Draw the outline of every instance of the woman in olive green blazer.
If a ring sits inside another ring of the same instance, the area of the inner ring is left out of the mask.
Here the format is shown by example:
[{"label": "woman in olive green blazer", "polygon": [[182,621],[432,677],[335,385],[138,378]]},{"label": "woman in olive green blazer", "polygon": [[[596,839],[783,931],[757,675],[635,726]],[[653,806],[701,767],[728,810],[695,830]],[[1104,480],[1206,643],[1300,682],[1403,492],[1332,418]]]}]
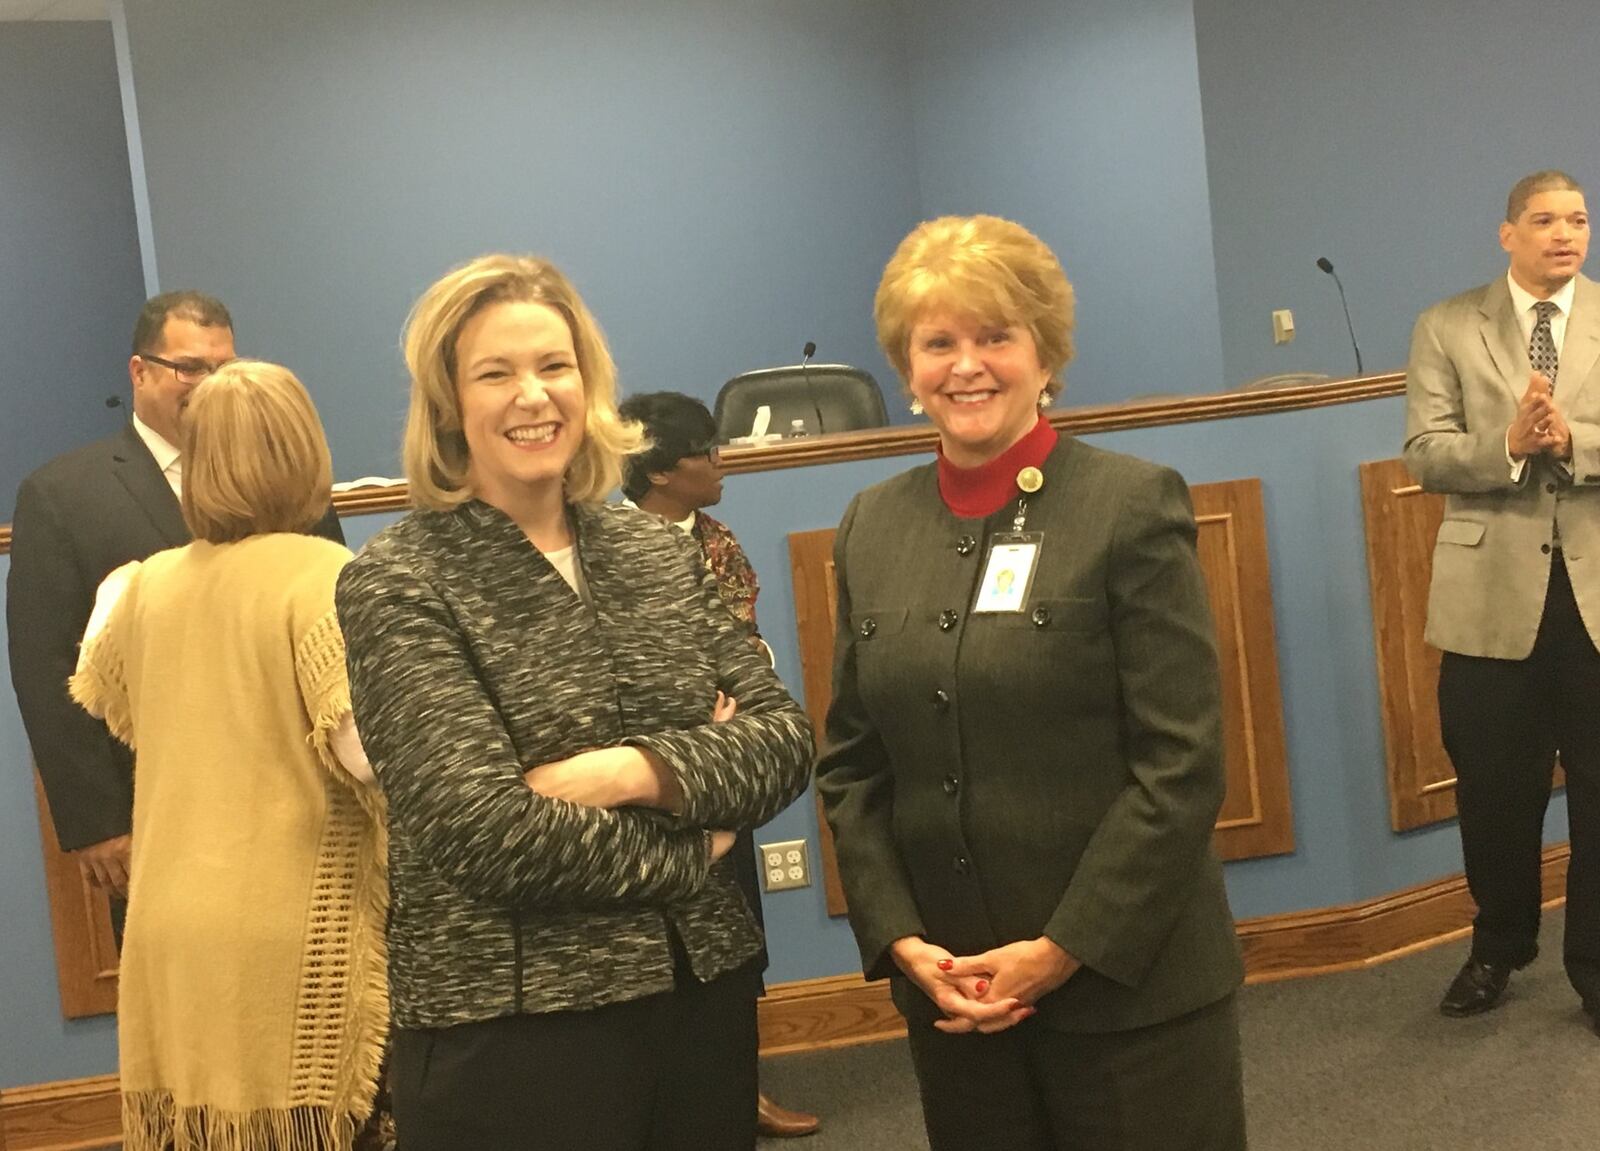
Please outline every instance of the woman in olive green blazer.
[{"label": "woman in olive green blazer", "polygon": [[1243,974],[1211,832],[1224,792],[1219,685],[1212,629],[1186,486],[1176,472],[1059,436],[1042,415],[1071,354],[1072,292],[1052,252],[1018,224],[983,216],[926,222],[904,240],[885,272],[875,303],[880,343],[939,432],[940,458],[858,494],[835,537],[838,615],[834,692],[817,779],[834,835],[851,917],[868,978],[887,977],[908,1025],[932,1148],[1233,1150],[1245,1146],[1234,994]]}]

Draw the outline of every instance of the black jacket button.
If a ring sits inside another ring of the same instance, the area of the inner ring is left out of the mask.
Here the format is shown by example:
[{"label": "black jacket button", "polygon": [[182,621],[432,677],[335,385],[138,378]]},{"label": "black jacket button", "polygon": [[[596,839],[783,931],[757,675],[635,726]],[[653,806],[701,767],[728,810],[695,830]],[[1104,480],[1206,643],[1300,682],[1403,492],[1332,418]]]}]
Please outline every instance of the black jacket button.
[{"label": "black jacket button", "polygon": [[953,868],[956,874],[961,875],[969,874],[970,866],[969,862],[965,856],[957,855],[954,859],[953,864]]},{"label": "black jacket button", "polygon": [[942,689],[936,689],[933,694],[932,699],[933,704],[936,710],[941,713],[948,711],[950,703],[950,699],[947,693]]},{"label": "black jacket button", "polygon": [[968,535],[961,536],[956,545],[956,550],[959,555],[965,556],[970,554],[976,549],[976,541],[972,536]]},{"label": "black jacket button", "polygon": [[945,793],[952,796],[956,795],[959,789],[959,781],[957,777],[953,775],[947,775],[943,778],[942,785]]},{"label": "black jacket button", "polygon": [[875,619],[870,616],[862,621],[859,627],[859,633],[862,638],[869,638],[875,633],[877,626]]},{"label": "black jacket button", "polygon": [[1031,614],[1032,622],[1039,627],[1044,627],[1049,623],[1051,614],[1048,608],[1042,605],[1034,608]]},{"label": "black jacket button", "polygon": [[952,609],[946,609],[940,612],[938,620],[938,625],[941,630],[948,631],[954,628],[958,620],[958,615],[956,611]]},{"label": "black jacket button", "polygon": [[1551,553],[1552,549],[1550,544],[1546,543],[1546,544],[1541,545],[1541,552],[1547,555]]}]

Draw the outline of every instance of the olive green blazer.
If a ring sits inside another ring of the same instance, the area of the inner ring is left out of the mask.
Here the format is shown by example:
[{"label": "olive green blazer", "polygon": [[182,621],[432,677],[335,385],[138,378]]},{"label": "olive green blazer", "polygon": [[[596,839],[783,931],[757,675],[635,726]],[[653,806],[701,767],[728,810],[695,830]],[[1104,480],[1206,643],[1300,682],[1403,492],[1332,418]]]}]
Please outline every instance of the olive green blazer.
[{"label": "olive green blazer", "polygon": [[1083,969],[1039,1003],[1040,1018],[1066,1031],[1121,1031],[1168,1020],[1230,995],[1243,972],[1211,833],[1224,793],[1219,681],[1210,611],[1195,548],[1196,531],[1186,486],[1176,472],[1062,437],[1044,466],[1045,486],[1029,500],[1026,527],[1044,537],[1024,610],[999,616],[971,611],[990,533],[1011,528],[1015,503],[986,520],[958,519],[940,500],[934,463],[903,473],[856,496],[834,541],[838,606],[833,698],[816,779],[834,835],[852,923],[869,979],[895,975],[895,1000],[914,1025],[937,1017],[931,1002],[898,973],[886,949],[893,940],[914,933],[962,955],[1045,934],[1082,962]]}]

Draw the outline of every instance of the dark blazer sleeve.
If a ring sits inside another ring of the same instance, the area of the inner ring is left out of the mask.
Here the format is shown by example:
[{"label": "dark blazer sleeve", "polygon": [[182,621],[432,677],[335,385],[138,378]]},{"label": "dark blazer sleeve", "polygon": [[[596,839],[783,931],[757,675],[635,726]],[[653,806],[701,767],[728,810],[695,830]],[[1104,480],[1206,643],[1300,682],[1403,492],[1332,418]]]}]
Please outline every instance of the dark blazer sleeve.
[{"label": "dark blazer sleeve", "polygon": [[7,622],[10,669],[18,704],[61,847],[68,852],[126,834],[131,830],[132,780],[124,758],[117,753],[105,725],[77,706],[68,695],[67,683],[74,670],[78,644],[88,620],[96,588],[80,567],[65,518],[43,488],[31,479],[23,482],[17,495],[7,588]]},{"label": "dark blazer sleeve", "polygon": [[1130,482],[1122,506],[1117,509],[1107,575],[1127,783],[1098,824],[1044,933],[1091,969],[1127,986],[1139,985],[1193,896],[1192,883],[1204,873],[1215,820],[1225,793],[1220,691],[1212,618],[1195,547],[1196,529],[1186,485],[1176,471],[1142,468]]},{"label": "dark blazer sleeve", "polygon": [[839,871],[867,979],[885,978],[896,969],[886,949],[898,938],[925,933],[909,876],[893,836],[894,784],[887,750],[858,694],[855,637],[852,627],[849,570],[850,539],[861,497],[857,495],[848,508],[835,536],[836,624],[832,698],[826,721],[826,741],[816,769],[817,788],[834,835]]},{"label": "dark blazer sleeve", "polygon": [[629,903],[673,901],[694,894],[705,881],[709,860],[700,830],[673,830],[655,814],[633,809],[607,810],[540,796],[527,787],[520,764],[488,686],[480,680],[468,646],[442,597],[402,563],[376,560],[369,551],[343,568],[335,599],[346,646],[352,702],[358,730],[385,795],[390,820],[447,880],[467,895],[501,905],[600,908]]},{"label": "dark blazer sleeve", "polygon": [[334,505],[330,503],[322,517],[308,534],[323,538],[343,545],[347,542],[342,529],[340,518]]},{"label": "dark blazer sleeve", "polygon": [[729,721],[628,737],[624,742],[648,748],[662,758],[677,777],[683,796],[681,826],[733,829],[760,826],[805,791],[815,745],[810,722],[750,638],[750,630],[726,609],[715,580],[692,540],[670,525],[662,525],[682,550],[681,579],[675,591],[691,603],[703,646],[713,654],[719,688],[737,701],[737,713]]}]

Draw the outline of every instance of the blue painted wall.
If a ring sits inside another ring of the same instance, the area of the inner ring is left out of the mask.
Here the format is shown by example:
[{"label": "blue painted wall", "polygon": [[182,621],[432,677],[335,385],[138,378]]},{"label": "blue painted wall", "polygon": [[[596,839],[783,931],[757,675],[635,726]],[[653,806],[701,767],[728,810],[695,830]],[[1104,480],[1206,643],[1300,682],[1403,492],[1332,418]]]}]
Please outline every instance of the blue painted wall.
[{"label": "blue painted wall", "polygon": [[105,408],[106,396],[128,396],[126,365],[133,320],[143,299],[128,164],[110,27],[108,23],[0,22],[0,386],[4,415],[0,422],[0,524],[11,520],[16,488],[24,476],[57,453],[117,429],[126,411]]},{"label": "blue painted wall", "polygon": [[[1600,175],[1592,127],[1600,118],[1600,91],[1594,83],[1594,6],[1587,0],[1550,0],[1533,7],[1482,0],[1344,0],[1194,0],[1225,361],[1229,380],[1305,368],[1340,376],[1354,373],[1354,362],[1334,284],[1314,266],[1318,255],[1332,259],[1345,284],[1368,372],[1403,369],[1413,322],[1424,305],[1505,273],[1496,233],[1510,186],[1524,174],[1546,167],[1564,168],[1593,188]],[[1296,343],[1276,350],[1271,344],[1270,310],[1292,307],[1300,327]]]},{"label": "blue painted wall", "polygon": [[865,319],[882,262],[917,211],[911,121],[891,10],[850,0],[692,0],[651,6],[617,0],[482,0],[441,6],[428,0],[260,3],[247,0],[174,0],[125,6],[161,284],[204,284],[234,308],[241,351],[282,359],[303,376],[326,416],[339,475],[393,474],[405,395],[397,336],[412,300],[445,269],[487,249],[528,250],[549,256],[569,272],[609,332],[625,385],[636,391],[671,388],[709,397],[736,372],[798,360],[805,340],[817,342],[819,361],[849,361],[888,375]]},{"label": "blue painted wall", "polygon": [[1224,388],[1217,296],[1191,0],[1013,0],[988,6],[963,0],[926,0],[907,7],[905,27],[909,44],[922,215],[989,212],[1024,222],[1056,251],[1078,293],[1077,361],[1067,369],[1068,395],[1073,403],[1105,403],[1154,394],[1208,392]]}]

